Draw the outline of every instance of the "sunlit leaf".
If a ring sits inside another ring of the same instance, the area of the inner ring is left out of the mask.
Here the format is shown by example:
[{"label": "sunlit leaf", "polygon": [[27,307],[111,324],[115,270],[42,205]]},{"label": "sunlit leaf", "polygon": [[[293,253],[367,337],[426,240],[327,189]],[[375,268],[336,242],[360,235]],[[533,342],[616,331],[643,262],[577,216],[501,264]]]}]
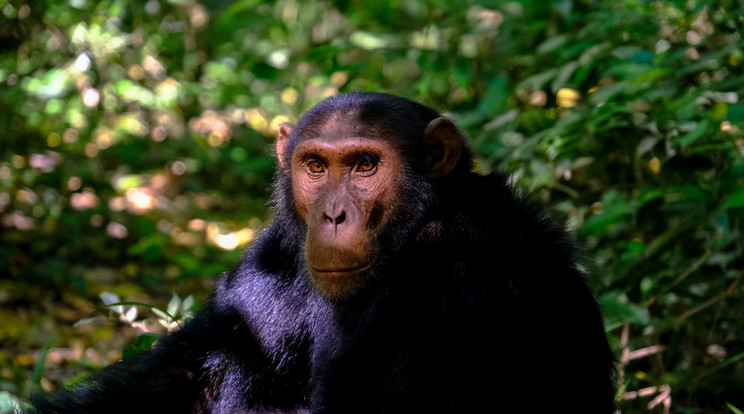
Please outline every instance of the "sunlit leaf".
[{"label": "sunlit leaf", "polygon": [[165,321],[169,324],[173,319],[169,313],[167,313],[157,308],[151,308],[151,309],[160,320]]},{"label": "sunlit leaf", "polygon": [[116,294],[109,292],[104,291],[106,292],[102,292],[99,296],[103,302],[104,304],[108,305],[120,302],[120,298]]},{"label": "sunlit leaf", "polygon": [[57,69],[53,69],[46,73],[40,83],[37,90],[35,92],[41,97],[46,99],[58,97],[62,96],[66,91],[68,84],[68,78],[64,70],[59,68]]},{"label": "sunlit leaf", "polygon": [[168,314],[172,315],[173,317],[177,316],[181,307],[181,300],[179,296],[175,294],[174,294],[168,304],[167,309]]},{"label": "sunlit leaf", "polygon": [[138,315],[138,311],[136,306],[133,306],[128,309],[124,315],[125,319],[131,322],[136,320]]},{"label": "sunlit leaf", "polygon": [[193,295],[188,295],[183,301],[181,304],[181,309],[185,311],[190,310],[193,308],[194,304],[194,299]]}]

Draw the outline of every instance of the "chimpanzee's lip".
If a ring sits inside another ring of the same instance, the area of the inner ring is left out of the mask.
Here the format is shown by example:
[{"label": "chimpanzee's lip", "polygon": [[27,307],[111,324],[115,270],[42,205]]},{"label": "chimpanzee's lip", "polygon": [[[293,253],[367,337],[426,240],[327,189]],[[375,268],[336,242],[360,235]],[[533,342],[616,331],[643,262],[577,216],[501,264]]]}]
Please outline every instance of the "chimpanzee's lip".
[{"label": "chimpanzee's lip", "polygon": [[312,268],[312,271],[318,273],[335,276],[339,276],[358,273],[362,273],[370,269],[372,265],[373,261],[371,260],[361,265],[356,267],[344,268],[324,269]]}]

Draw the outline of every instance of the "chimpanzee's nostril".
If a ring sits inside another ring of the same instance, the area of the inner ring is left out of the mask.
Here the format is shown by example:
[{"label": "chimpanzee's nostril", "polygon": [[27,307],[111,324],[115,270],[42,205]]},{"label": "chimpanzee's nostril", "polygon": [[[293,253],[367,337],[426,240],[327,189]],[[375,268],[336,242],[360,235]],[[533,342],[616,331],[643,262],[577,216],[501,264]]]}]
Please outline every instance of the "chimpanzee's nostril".
[{"label": "chimpanzee's nostril", "polygon": [[346,215],[344,211],[339,212],[341,213],[336,214],[332,214],[324,213],[324,219],[335,226],[336,225],[342,224],[345,220],[346,219]]}]

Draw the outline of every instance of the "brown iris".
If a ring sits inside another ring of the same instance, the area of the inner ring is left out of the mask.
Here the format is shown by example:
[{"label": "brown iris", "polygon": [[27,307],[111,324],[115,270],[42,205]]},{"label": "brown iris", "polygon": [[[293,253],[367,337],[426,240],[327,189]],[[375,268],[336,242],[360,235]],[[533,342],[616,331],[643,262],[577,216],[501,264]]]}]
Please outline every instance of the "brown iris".
[{"label": "brown iris", "polygon": [[313,161],[308,162],[307,167],[309,172],[313,174],[319,174],[324,172],[324,167],[322,163],[318,161],[313,160]]}]

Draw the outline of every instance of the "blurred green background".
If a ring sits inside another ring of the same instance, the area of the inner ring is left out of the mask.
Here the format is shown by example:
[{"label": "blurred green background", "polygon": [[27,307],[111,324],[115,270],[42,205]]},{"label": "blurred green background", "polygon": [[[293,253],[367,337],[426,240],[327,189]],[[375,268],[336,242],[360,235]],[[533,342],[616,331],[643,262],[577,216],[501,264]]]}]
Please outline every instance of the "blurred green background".
[{"label": "blurred green background", "polygon": [[[454,119],[471,140],[480,172],[504,169],[555,209],[584,245],[594,265],[591,280],[602,305],[608,332],[622,367],[619,408],[624,412],[730,413],[744,408],[744,240],[742,233],[744,214],[744,6],[737,0],[704,1],[586,0],[463,1],[352,0],[333,2],[272,1],[87,0],[0,2],[0,412],[12,411],[33,389],[51,389],[152,343],[148,332],[161,333],[175,325],[169,316],[145,306],[105,308],[102,304],[125,301],[154,305],[181,319],[206,298],[217,276],[233,264],[270,217],[265,206],[275,165],[272,146],[277,124],[294,120],[325,96],[354,89],[390,92],[433,106]],[[535,396],[562,377],[547,366],[535,374]],[[545,352],[551,352],[551,342],[561,338],[545,338]],[[547,315],[542,324],[562,324]]]}]

